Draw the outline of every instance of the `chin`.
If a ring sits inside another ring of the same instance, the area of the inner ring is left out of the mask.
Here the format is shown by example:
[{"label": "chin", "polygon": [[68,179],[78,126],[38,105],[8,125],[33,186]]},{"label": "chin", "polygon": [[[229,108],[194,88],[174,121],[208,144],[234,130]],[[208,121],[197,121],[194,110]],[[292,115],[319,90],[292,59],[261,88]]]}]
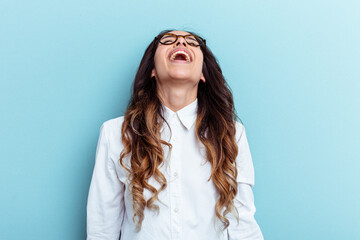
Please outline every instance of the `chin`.
[{"label": "chin", "polygon": [[172,79],[181,80],[187,80],[191,78],[191,76],[185,75],[174,75],[176,76],[171,76]]},{"label": "chin", "polygon": [[193,75],[193,74],[190,73],[186,71],[175,71],[171,73],[170,72],[169,76],[174,79],[188,79],[194,76]]}]

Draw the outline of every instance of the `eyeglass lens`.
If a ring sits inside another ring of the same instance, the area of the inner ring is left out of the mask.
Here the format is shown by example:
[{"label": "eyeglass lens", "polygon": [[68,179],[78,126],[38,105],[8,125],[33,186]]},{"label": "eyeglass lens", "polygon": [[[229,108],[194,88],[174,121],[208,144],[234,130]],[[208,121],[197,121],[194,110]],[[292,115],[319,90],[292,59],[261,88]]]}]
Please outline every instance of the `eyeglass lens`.
[{"label": "eyeglass lens", "polygon": [[[165,34],[160,40],[161,43],[167,45],[172,44],[179,38],[184,36],[180,35],[177,37],[174,35],[169,35]],[[186,42],[190,45],[197,46],[199,45],[199,43],[197,39],[193,35],[189,35],[184,37]]]}]

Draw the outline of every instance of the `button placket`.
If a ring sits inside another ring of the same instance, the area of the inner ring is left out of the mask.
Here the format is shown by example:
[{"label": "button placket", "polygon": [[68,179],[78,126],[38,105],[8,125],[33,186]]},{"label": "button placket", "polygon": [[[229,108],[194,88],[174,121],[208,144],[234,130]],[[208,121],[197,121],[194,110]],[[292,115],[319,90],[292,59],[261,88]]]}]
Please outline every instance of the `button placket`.
[{"label": "button placket", "polygon": [[178,134],[179,124],[179,120],[177,114],[174,114],[171,120],[172,132],[172,134],[171,139],[172,143],[176,143],[178,140]]},{"label": "button placket", "polygon": [[179,156],[181,155],[181,147],[176,144],[178,137],[179,124],[179,120],[175,113],[172,119],[171,124],[172,134],[171,141],[174,145],[172,151],[171,159],[170,163],[171,163],[170,173],[173,178],[171,182],[168,183],[172,185],[171,186],[170,198],[171,204],[170,203],[171,208],[170,210],[171,212],[171,230],[173,239],[180,240],[181,238],[181,228],[182,230],[181,221],[181,182],[179,176],[180,174],[181,160]]}]

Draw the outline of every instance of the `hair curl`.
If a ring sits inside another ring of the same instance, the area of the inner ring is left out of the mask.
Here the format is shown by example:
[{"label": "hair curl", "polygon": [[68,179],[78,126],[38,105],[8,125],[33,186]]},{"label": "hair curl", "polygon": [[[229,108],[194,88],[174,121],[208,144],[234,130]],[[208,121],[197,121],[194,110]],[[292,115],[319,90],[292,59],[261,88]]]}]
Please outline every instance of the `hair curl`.
[{"label": "hair curl", "polygon": [[[131,192],[133,199],[133,220],[139,232],[144,216],[145,207],[158,212],[160,208],[155,203],[158,198],[159,193],[167,187],[167,180],[158,168],[164,161],[162,143],[170,148],[171,144],[161,139],[160,130],[163,123],[168,124],[164,118],[162,104],[157,92],[156,78],[150,76],[154,66],[154,57],[159,41],[155,38],[146,49],[135,77],[132,87],[132,95],[126,110],[121,130],[121,139],[124,147],[120,155],[120,163],[129,173]],[[237,176],[236,159],[238,152],[238,148],[235,137],[235,122],[238,118],[235,111],[232,94],[230,88],[226,82],[216,58],[206,45],[200,45],[204,57],[202,70],[207,83],[200,81],[198,87],[198,107],[195,127],[196,137],[205,147],[207,160],[211,165],[212,170],[208,181],[212,180],[217,190],[219,196],[215,207],[216,215],[223,224],[223,231],[229,226],[229,220],[224,216],[230,212],[238,219],[238,214],[233,201],[237,193]],[[161,185],[158,190],[147,182],[152,176]],[[146,201],[142,193],[146,187],[153,195]],[[126,167],[123,162],[124,157],[130,154],[130,168]],[[165,30],[157,34],[159,38],[164,34],[173,30]]]}]

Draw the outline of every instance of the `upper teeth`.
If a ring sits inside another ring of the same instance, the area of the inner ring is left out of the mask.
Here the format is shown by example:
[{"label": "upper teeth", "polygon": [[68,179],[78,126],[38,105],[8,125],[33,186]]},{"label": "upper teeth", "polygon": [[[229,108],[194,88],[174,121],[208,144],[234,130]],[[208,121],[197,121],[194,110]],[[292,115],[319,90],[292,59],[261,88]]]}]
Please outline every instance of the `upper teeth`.
[{"label": "upper teeth", "polygon": [[184,51],[180,50],[175,52],[171,55],[170,60],[174,60],[176,56],[176,55],[181,54],[185,55],[186,57],[186,61],[189,62],[190,62],[190,56]]}]

